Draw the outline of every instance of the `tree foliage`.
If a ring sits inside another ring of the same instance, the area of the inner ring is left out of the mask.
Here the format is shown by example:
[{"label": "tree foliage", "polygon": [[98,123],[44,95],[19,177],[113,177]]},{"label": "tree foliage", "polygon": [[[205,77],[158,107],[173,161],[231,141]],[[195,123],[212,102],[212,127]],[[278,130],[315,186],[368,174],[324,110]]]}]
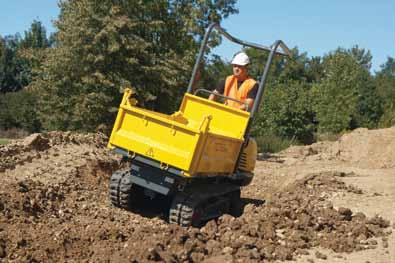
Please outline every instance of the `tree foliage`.
[{"label": "tree foliage", "polygon": [[0,92],[12,92],[17,91],[28,85],[32,79],[32,67],[39,67],[41,54],[40,50],[50,47],[50,42],[46,35],[46,30],[40,21],[33,21],[29,29],[25,33],[23,38],[18,34],[12,36],[0,37]]},{"label": "tree foliage", "polygon": [[381,66],[381,70],[376,73],[375,82],[375,86],[377,87],[377,91],[379,95],[383,105],[384,110],[380,120],[380,127],[386,127],[390,126],[395,125],[395,59],[391,57],[388,57],[386,62]]},{"label": "tree foliage", "polygon": [[0,130],[7,130],[13,128],[18,128],[24,130],[28,132],[37,132],[41,130],[41,125],[35,110],[34,110],[37,106],[37,99],[36,94],[30,91],[26,90],[22,90],[17,92],[11,92],[0,94]]},{"label": "tree foliage", "polygon": [[17,54],[18,49],[20,42],[20,36],[18,35],[12,36],[0,37],[0,92],[10,92],[19,90],[28,83],[29,77],[27,73],[28,69],[26,64]]},{"label": "tree foliage", "polygon": [[47,37],[47,33],[45,28],[42,24],[41,21],[35,20],[34,20],[31,25],[29,29],[30,30],[25,31],[25,35],[23,39],[20,42],[20,48],[30,48],[34,49],[47,48],[51,46],[51,42],[50,38]]},{"label": "tree foliage", "polygon": [[[140,106],[157,111],[169,113],[177,107],[186,89],[200,42],[208,23],[221,21],[230,15],[238,12],[235,6],[236,0],[173,0],[143,1],[121,0],[65,0],[59,2],[61,13],[55,24],[57,31],[48,38],[45,27],[38,21],[33,21],[23,38],[19,35],[0,37],[0,130],[16,127],[30,131],[49,130],[109,130],[112,126],[121,96],[122,87],[131,86],[135,89]],[[337,133],[360,127],[387,127],[395,124],[395,58],[389,57],[376,74],[371,74],[372,56],[370,51],[356,45],[350,48],[339,48],[322,56],[310,57],[296,47],[292,49],[292,59],[276,56],[270,69],[261,106],[253,127],[253,133],[265,144],[275,139],[277,149],[295,142],[311,143],[318,133]],[[219,35],[214,34],[209,41],[209,48],[201,65],[194,88],[213,89],[219,82],[232,72],[231,65],[216,55],[208,55],[211,49],[220,43]],[[249,66],[249,74],[259,82],[268,56],[267,52],[244,48],[252,62]]]},{"label": "tree foliage", "polygon": [[[339,49],[325,57],[323,62],[324,74],[322,81],[314,86],[313,93],[315,100],[314,108],[317,114],[317,119],[319,123],[318,130],[322,132],[328,132],[337,133],[346,130],[358,127],[375,127],[382,113],[382,110],[379,98],[374,85],[373,80],[367,68],[370,62],[371,56],[364,56],[364,50],[359,51],[355,48],[347,51]],[[370,55],[370,52],[365,53]],[[355,54],[358,54],[357,58]]]},{"label": "tree foliage", "polygon": [[352,57],[353,57],[356,62],[363,67],[368,70],[372,69],[371,68],[372,62],[372,56],[370,51],[363,48],[361,48],[357,45],[356,45],[349,49],[344,49],[340,48],[339,47],[338,52],[344,52],[348,54]]},{"label": "tree foliage", "polygon": [[[259,113],[259,117],[255,123],[255,134],[260,135],[265,134],[279,136],[285,139],[295,139],[304,143],[312,141],[316,132],[336,133],[358,127],[376,127],[383,112],[382,102],[373,79],[369,71],[372,57],[369,51],[355,46],[350,49],[339,48],[333,52],[323,57],[316,57],[308,58],[307,53],[300,53],[296,47],[292,51],[293,55],[291,59],[286,60],[278,58],[274,59],[267,84],[262,107]],[[259,76],[257,72],[261,72],[268,55],[255,50],[246,50],[253,61],[250,66],[251,75]]]},{"label": "tree foliage", "polygon": [[197,78],[198,80],[194,88],[195,89],[199,88],[203,88],[208,90],[212,90],[216,88],[220,80],[224,80],[227,76],[231,74],[232,70],[231,65],[226,62],[220,57],[218,55],[214,55],[208,59],[205,65],[201,65],[200,69],[198,71]]},{"label": "tree foliage", "polygon": [[61,13],[57,23],[56,46],[52,49],[43,65],[41,75],[31,86],[41,93],[40,115],[45,129],[75,129],[92,130],[101,125],[111,126],[114,115],[114,110],[120,99],[119,90],[121,86],[130,85],[136,89],[141,105],[163,111],[169,111],[174,108],[174,99],[187,84],[199,41],[208,22],[219,22],[224,18],[237,11],[234,7],[235,0],[219,1],[152,1],[110,0],[101,1],[95,0],[72,0],[60,2]]},{"label": "tree foliage", "polygon": [[270,134],[274,134],[283,138],[289,138],[299,142],[310,143],[313,141],[314,126],[313,122],[314,114],[312,107],[310,92],[310,88],[307,83],[293,80],[286,83],[280,83],[270,87],[266,90],[262,105],[258,117],[255,122],[254,129],[254,134],[257,136],[264,136]]},{"label": "tree foliage", "polygon": [[[263,97],[261,108],[255,121],[253,133],[257,137],[272,136],[276,136],[306,143],[312,142],[314,130],[314,123],[313,125],[314,113],[312,107],[310,92],[311,86],[307,81],[310,77],[308,71],[306,70],[309,60],[306,53],[300,54],[298,48],[291,49],[292,55],[292,59],[286,59],[279,57],[275,57],[270,70]],[[262,73],[268,57],[269,53],[251,49],[246,50],[252,61],[249,67],[249,72],[254,78],[259,79]]]}]

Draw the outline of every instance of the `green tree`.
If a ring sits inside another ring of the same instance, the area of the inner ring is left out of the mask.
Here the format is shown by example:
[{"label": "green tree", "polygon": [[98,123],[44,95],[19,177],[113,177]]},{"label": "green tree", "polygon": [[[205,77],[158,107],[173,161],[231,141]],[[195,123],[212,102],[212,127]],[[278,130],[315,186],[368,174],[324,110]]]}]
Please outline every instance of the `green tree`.
[{"label": "green tree", "polygon": [[376,72],[375,83],[379,95],[383,103],[383,114],[380,120],[380,126],[384,127],[388,127],[394,125],[395,125],[395,59],[391,57],[388,57],[386,62],[381,66],[381,70],[378,72]]},{"label": "green tree", "polygon": [[382,100],[378,93],[373,79],[369,72],[365,71],[364,76],[361,76],[361,85],[357,86],[358,90],[357,89],[358,95],[356,113],[353,117],[352,123],[350,128],[364,127],[371,128],[375,128],[378,124],[381,117],[383,113]]},{"label": "green tree", "polygon": [[217,1],[170,1],[94,0],[70,0],[60,2],[61,13],[57,22],[56,45],[51,50],[41,68],[40,77],[30,86],[40,92],[41,101],[40,114],[45,129],[75,129],[92,130],[101,125],[111,126],[114,118],[114,111],[120,99],[119,89],[120,85],[131,85],[136,89],[139,102],[143,105],[149,105],[156,110],[167,111],[174,109],[174,102],[181,88],[186,88],[200,39],[208,22],[218,22],[237,11],[234,7],[235,0]]},{"label": "green tree", "polygon": [[23,62],[25,70],[24,74],[29,83],[36,78],[45,59],[50,47],[53,43],[53,39],[50,35],[50,38],[47,37],[46,29],[40,21],[34,20],[31,25],[29,29],[25,31],[24,38],[20,42],[18,49],[17,56],[20,57]]},{"label": "green tree", "polygon": [[342,53],[346,54],[350,56],[361,66],[368,70],[370,70],[372,62],[372,56],[370,50],[368,50],[361,48],[357,45],[354,45],[354,46],[348,49],[340,47],[336,49],[333,53]]},{"label": "green tree", "polygon": [[321,82],[313,86],[313,94],[315,97],[315,103],[314,107],[317,115],[317,119],[319,123],[318,128],[319,132],[328,132],[337,133],[346,130],[362,126],[371,127],[375,126],[381,114],[380,102],[378,97],[369,72],[365,65],[359,61],[351,54],[347,51],[339,49],[323,58],[324,75]]},{"label": "green tree", "polygon": [[13,128],[18,128],[24,130],[28,132],[37,132],[41,129],[41,125],[39,121],[36,113],[33,109],[37,107],[37,98],[35,93],[27,90],[23,90],[15,92],[10,92],[2,94],[0,92],[0,130],[5,130]]},{"label": "green tree", "polygon": [[310,87],[309,83],[293,80],[286,83],[275,84],[277,85],[266,90],[262,106],[254,125],[254,136],[264,136],[269,134],[273,134],[282,138],[286,138],[305,143],[312,143],[315,128],[313,123],[314,115],[310,93]]},{"label": "green tree", "polygon": [[17,91],[26,86],[31,82],[32,76],[32,67],[39,67],[41,59],[43,55],[41,50],[49,47],[50,43],[46,36],[46,31],[44,26],[38,21],[33,21],[28,31],[25,31],[25,35],[22,39],[19,34],[12,36],[0,37],[0,92],[8,92]]},{"label": "green tree", "polygon": [[322,57],[318,56],[316,56],[309,58],[306,65],[306,69],[307,81],[310,83],[319,83],[324,75],[323,61]]},{"label": "green tree", "polygon": [[356,61],[349,56],[343,53],[338,52],[325,57],[324,65],[325,75],[321,83],[314,85],[313,92],[315,99],[314,109],[317,114],[317,119],[319,123],[318,128],[319,132],[329,132],[338,133],[344,130],[349,129],[353,114],[356,112],[357,95],[354,83],[359,78],[359,72],[356,70],[357,66]]},{"label": "green tree", "polygon": [[[301,142],[308,143],[313,141],[314,125],[313,123],[314,115],[311,104],[310,93],[311,85],[307,82],[310,78],[308,74],[307,68],[309,61],[306,53],[300,53],[296,47],[291,50],[292,54],[292,58],[288,59],[278,56],[275,57],[271,66],[260,110],[254,124],[253,134],[258,137],[269,137],[282,138],[283,140],[290,139]],[[259,79],[262,73],[268,57],[268,53],[253,49],[247,49],[247,52],[250,57],[252,62],[249,67],[249,71],[253,77]]]},{"label": "green tree", "polygon": [[51,44],[49,39],[47,37],[46,28],[42,25],[41,21],[34,20],[31,25],[29,29],[30,30],[25,31],[25,35],[23,39],[21,40],[20,45],[21,48],[33,48],[31,49],[45,48],[50,47]]},{"label": "green tree", "polygon": [[[310,78],[307,74],[306,68],[309,61],[307,57],[307,53],[300,53],[298,48],[294,47],[291,51],[292,55],[292,58],[285,58],[281,56],[275,56],[272,63],[269,73],[267,82],[269,86],[276,83],[285,83],[291,81],[306,81]],[[251,64],[249,66],[249,72],[251,76],[258,80],[259,80],[262,74],[265,65],[268,58],[269,54],[268,52],[255,49],[251,48],[247,48],[246,52],[249,56],[251,60]]]},{"label": "green tree", "polygon": [[346,50],[346,53],[350,54],[357,62],[358,64],[362,66],[366,69],[369,70],[371,69],[372,61],[372,56],[370,50],[368,50],[361,48],[357,45],[355,45],[351,48]]},{"label": "green tree", "polygon": [[389,57],[387,57],[387,61],[382,65],[379,67],[382,69],[378,72],[377,73],[378,75],[382,75],[390,77],[395,77],[395,58]]},{"label": "green tree", "polygon": [[24,60],[17,55],[18,48],[21,40],[19,35],[12,36],[0,37],[0,92],[10,92],[19,90],[28,84],[29,80],[28,74],[26,74],[28,67]]},{"label": "green tree", "polygon": [[232,73],[232,68],[230,64],[223,60],[217,55],[213,55],[209,60],[208,58],[206,65],[200,70],[203,71],[197,75],[200,76],[200,80],[198,84],[196,85],[200,88],[203,88],[208,90],[212,90],[217,87],[219,81],[223,80],[229,75]]}]

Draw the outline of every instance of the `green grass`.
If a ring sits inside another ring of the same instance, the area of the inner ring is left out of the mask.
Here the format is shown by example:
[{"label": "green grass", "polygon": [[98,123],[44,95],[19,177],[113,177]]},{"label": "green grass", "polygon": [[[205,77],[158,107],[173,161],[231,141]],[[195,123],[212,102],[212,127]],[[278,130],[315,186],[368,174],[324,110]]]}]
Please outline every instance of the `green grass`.
[{"label": "green grass", "polygon": [[259,136],[255,138],[257,142],[258,146],[258,150],[259,152],[274,153],[281,151],[291,146],[291,145],[295,145],[299,144],[298,142],[288,139],[284,139],[272,134],[267,134],[265,135]]},{"label": "green grass", "polygon": [[0,145],[4,145],[9,143],[9,140],[8,139],[0,138]]}]

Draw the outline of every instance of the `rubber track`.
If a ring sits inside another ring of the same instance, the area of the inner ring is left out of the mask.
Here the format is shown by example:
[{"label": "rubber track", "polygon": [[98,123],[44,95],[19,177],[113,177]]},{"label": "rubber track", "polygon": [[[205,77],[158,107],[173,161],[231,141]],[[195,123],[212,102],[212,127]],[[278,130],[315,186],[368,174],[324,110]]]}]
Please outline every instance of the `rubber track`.
[{"label": "rubber track", "polygon": [[193,200],[187,196],[183,194],[178,194],[180,195],[176,195],[172,203],[169,214],[169,222],[172,223],[177,224],[181,226],[186,227],[193,225],[194,225],[193,218],[194,211],[197,204],[196,202],[193,202]]},{"label": "rubber track", "polygon": [[[204,204],[205,200],[203,199],[197,199],[190,196],[184,193],[180,193],[174,197],[169,213],[169,222],[185,227],[192,226],[199,226],[197,225],[202,222],[199,221],[194,221],[193,217],[196,210],[203,201]],[[240,197],[240,189],[230,192],[224,196],[230,201],[230,205],[228,213],[236,217],[240,216],[242,213],[242,207]],[[205,213],[204,211],[201,213]]]},{"label": "rubber track", "polygon": [[127,170],[125,171],[116,171],[116,172],[112,174],[110,181],[109,188],[109,193],[111,202],[114,206],[126,209],[130,208],[131,202],[131,193],[132,183],[129,176],[129,171]]}]

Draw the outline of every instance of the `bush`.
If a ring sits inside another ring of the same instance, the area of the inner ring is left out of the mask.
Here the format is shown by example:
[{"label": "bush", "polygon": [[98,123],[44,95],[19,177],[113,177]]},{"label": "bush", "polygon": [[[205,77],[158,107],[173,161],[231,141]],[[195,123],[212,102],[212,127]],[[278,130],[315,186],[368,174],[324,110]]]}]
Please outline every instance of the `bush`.
[{"label": "bush", "polygon": [[0,112],[0,130],[9,130],[13,128],[24,130],[30,133],[40,131],[41,125],[39,121],[36,113],[37,103],[37,97],[32,91],[22,90],[17,92],[11,92],[3,94],[0,94],[0,108],[2,109]]},{"label": "bush", "polygon": [[265,134],[255,138],[258,146],[258,152],[263,153],[275,153],[283,150],[291,146],[291,145],[300,144],[296,141],[291,139],[285,139],[278,136],[274,134]]},{"label": "bush", "polygon": [[385,128],[395,126],[395,110],[387,109],[381,117],[380,121],[379,122],[379,127],[381,128]]},{"label": "bush", "polygon": [[314,116],[312,109],[310,95],[310,86],[305,82],[291,81],[287,83],[277,84],[267,89],[263,99],[263,104],[254,123],[254,127],[253,134],[257,137],[268,134],[273,134],[280,138],[289,140],[293,138],[300,142],[307,143],[312,143],[313,139],[313,135],[315,127],[313,122]]}]

